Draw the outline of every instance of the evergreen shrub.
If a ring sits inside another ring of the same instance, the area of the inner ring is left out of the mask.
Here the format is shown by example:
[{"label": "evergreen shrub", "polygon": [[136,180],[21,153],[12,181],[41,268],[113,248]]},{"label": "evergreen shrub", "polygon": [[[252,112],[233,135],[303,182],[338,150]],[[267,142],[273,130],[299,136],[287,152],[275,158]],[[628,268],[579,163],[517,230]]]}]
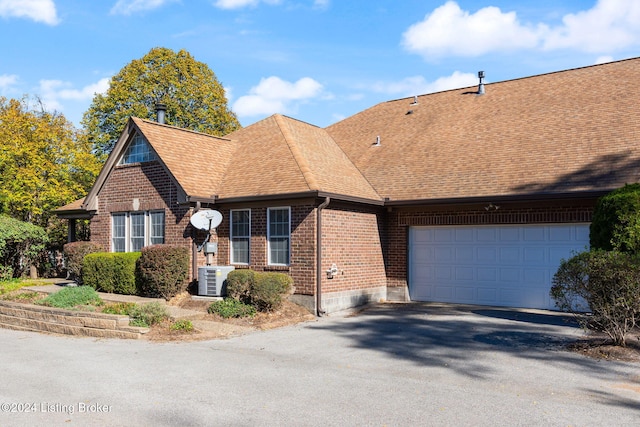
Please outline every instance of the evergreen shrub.
[{"label": "evergreen shrub", "polygon": [[91,253],[85,256],[83,262],[82,267],[83,283],[94,288],[98,291],[128,295],[135,295],[137,290],[136,285],[136,260],[141,257],[141,252],[115,253],[102,253]]},{"label": "evergreen shrub", "polygon": [[139,259],[136,266],[136,273],[138,290],[140,295],[148,297],[161,297],[168,300],[187,289],[187,281],[189,269],[189,253],[188,248],[168,245],[153,245],[143,248]]}]

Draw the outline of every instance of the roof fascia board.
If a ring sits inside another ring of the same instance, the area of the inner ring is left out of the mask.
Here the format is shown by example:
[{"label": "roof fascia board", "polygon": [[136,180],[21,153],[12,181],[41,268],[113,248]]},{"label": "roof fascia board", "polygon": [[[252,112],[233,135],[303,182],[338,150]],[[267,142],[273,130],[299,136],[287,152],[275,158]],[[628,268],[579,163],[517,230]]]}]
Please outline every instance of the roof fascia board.
[{"label": "roof fascia board", "polygon": [[265,195],[219,198],[217,196],[211,197],[206,197],[188,196],[186,202],[190,205],[195,205],[196,203],[212,205],[217,204],[247,203],[252,202],[259,202],[273,200],[282,200],[308,198],[324,198],[329,197],[333,200],[338,200],[353,203],[380,206],[384,206],[384,201],[378,200],[368,199],[333,193],[318,191],[306,191],[308,192],[286,193]]},{"label": "roof fascia board", "polygon": [[384,205],[393,207],[410,206],[456,205],[481,203],[496,202],[537,202],[558,200],[577,199],[596,199],[609,193],[612,190],[599,190],[597,191],[589,191],[566,193],[527,194],[504,196],[506,195],[483,196],[463,198],[435,199],[397,200],[385,200]]}]

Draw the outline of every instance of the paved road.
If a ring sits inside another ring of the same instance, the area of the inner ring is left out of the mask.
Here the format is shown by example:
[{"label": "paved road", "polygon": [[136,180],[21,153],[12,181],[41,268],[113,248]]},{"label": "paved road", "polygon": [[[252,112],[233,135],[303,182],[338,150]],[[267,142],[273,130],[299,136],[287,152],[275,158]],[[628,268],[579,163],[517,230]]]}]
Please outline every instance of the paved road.
[{"label": "paved road", "polygon": [[592,360],[562,350],[562,345],[582,332],[563,317],[546,313],[528,313],[476,307],[421,305],[381,305],[354,317],[324,319],[300,325],[223,340],[186,343],[153,343],[145,341],[96,340],[0,330],[0,352],[2,371],[0,382],[0,426],[42,425],[233,426],[540,426],[638,426],[640,418],[640,365]]}]

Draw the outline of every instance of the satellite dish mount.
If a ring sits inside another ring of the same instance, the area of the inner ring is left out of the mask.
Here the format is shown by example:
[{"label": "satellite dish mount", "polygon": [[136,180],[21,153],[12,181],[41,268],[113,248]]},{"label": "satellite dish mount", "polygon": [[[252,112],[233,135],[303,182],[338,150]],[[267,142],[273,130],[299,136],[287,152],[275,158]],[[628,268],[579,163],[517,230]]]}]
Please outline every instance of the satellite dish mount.
[{"label": "satellite dish mount", "polygon": [[207,235],[202,244],[198,244],[198,252],[203,250],[207,258],[207,265],[211,264],[211,256],[217,252],[217,243],[210,243],[209,241],[211,234],[211,230],[217,228],[222,221],[222,214],[216,210],[201,210],[191,215],[190,222],[193,227],[199,230],[207,231]]}]

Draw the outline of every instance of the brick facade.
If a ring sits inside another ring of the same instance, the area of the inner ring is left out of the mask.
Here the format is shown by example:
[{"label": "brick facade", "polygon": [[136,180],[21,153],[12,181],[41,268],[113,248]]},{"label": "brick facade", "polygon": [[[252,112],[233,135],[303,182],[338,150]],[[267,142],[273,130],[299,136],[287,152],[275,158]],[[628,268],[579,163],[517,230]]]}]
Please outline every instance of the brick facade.
[{"label": "brick facade", "polygon": [[149,162],[115,167],[99,193],[97,214],[91,220],[91,241],[100,244],[106,252],[111,250],[111,213],[156,210],[162,210],[165,214],[165,244],[177,245],[191,248],[191,241],[188,237],[190,232],[189,217],[189,208],[178,205],[176,187],[162,166],[156,162]]}]

